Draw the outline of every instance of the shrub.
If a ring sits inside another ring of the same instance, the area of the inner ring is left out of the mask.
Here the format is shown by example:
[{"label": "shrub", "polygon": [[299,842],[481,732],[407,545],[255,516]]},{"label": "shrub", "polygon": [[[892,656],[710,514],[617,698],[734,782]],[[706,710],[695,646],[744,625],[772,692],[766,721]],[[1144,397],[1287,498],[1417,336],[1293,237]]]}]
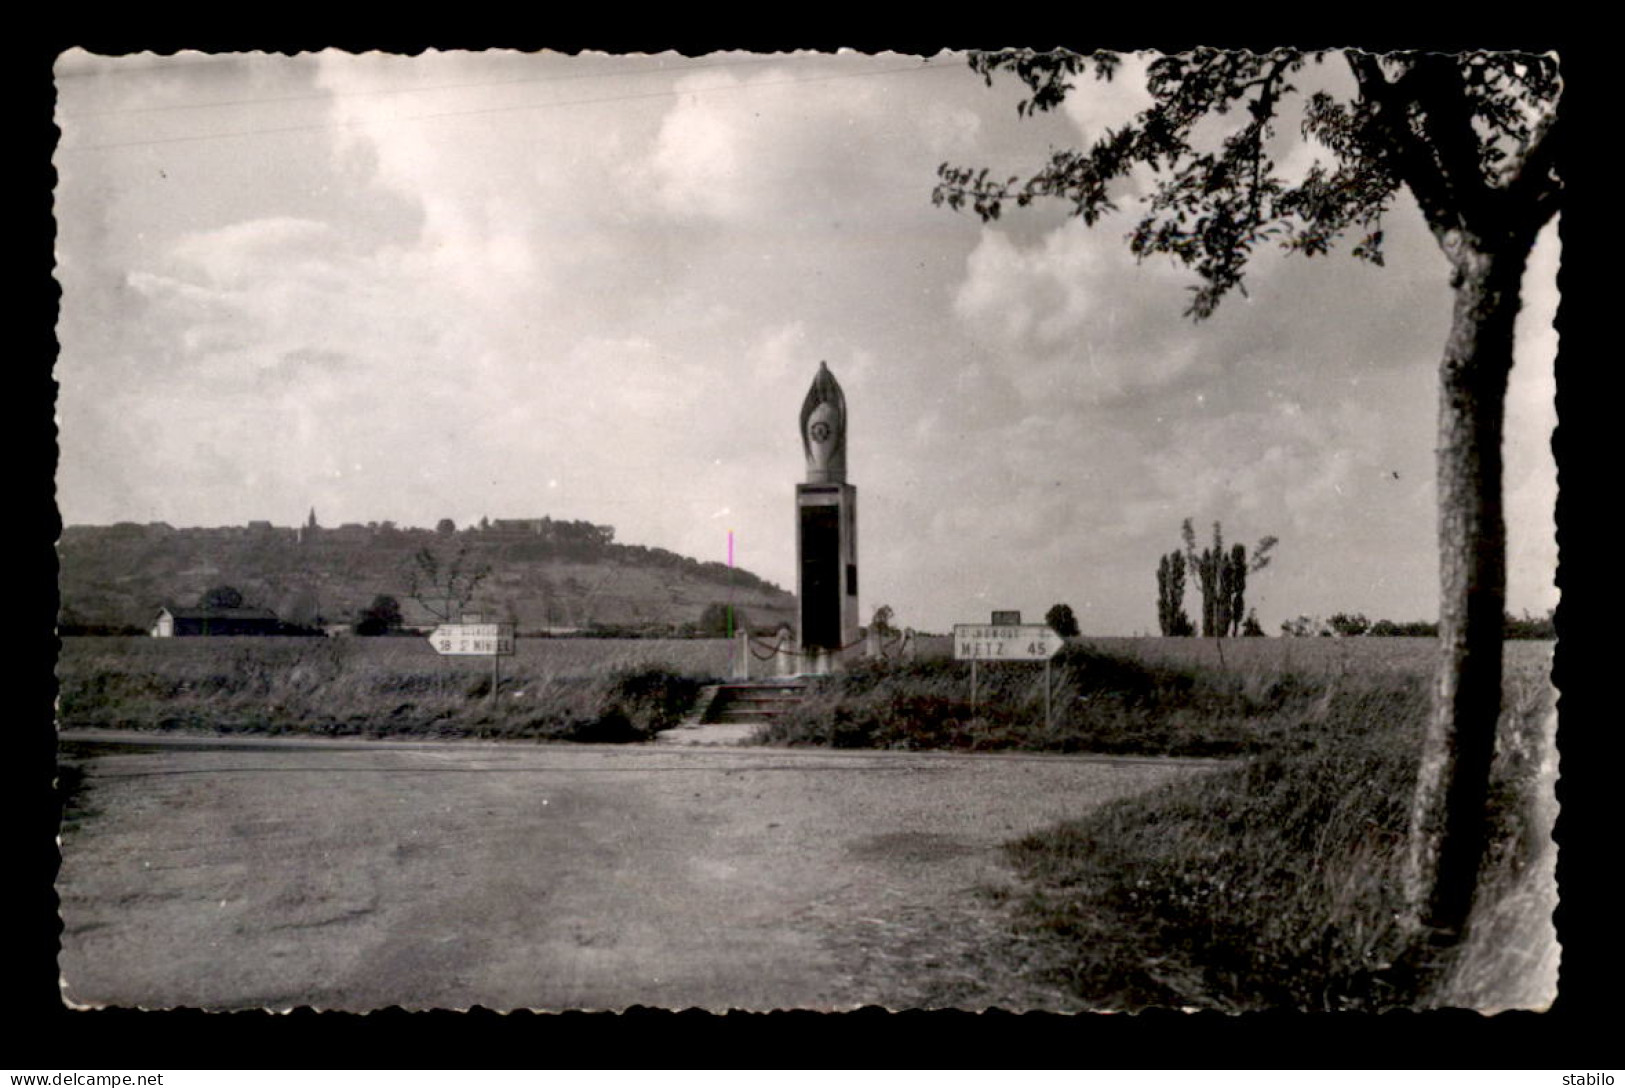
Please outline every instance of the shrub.
[{"label": "shrub", "polygon": [[607,687],[608,706],[605,717],[619,717],[633,731],[643,735],[638,739],[648,739],[660,731],[676,726],[698,695],[700,684],[698,680],[678,674],[667,665],[643,665],[618,670],[609,677]]}]

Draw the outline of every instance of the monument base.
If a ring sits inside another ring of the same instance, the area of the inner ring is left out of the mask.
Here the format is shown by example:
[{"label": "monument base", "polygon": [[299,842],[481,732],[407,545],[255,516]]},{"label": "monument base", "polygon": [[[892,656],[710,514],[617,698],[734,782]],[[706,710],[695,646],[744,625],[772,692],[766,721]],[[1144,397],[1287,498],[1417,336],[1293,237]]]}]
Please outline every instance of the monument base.
[{"label": "monument base", "polygon": [[801,662],[802,666],[800,676],[825,676],[833,674],[840,668],[839,660],[841,655],[837,652],[824,649],[816,649],[802,652]]},{"label": "monument base", "polygon": [[798,599],[797,645],[801,654],[803,672],[808,675],[826,675],[841,668],[847,650],[861,650],[859,644],[856,519],[856,487],[845,483],[805,483],[797,485]]}]

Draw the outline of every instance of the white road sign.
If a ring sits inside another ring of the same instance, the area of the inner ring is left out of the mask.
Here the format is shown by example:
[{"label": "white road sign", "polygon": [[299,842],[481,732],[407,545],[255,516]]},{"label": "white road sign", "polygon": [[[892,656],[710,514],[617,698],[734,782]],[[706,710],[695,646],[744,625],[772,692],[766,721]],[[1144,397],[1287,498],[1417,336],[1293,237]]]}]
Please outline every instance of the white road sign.
[{"label": "white road sign", "polygon": [[442,655],[514,655],[514,628],[512,624],[490,623],[440,624],[428,638],[433,648]]},{"label": "white road sign", "polygon": [[1064,647],[1066,641],[1048,625],[1030,625],[956,624],[954,628],[955,660],[984,661],[988,660],[1033,661],[1047,661]]}]

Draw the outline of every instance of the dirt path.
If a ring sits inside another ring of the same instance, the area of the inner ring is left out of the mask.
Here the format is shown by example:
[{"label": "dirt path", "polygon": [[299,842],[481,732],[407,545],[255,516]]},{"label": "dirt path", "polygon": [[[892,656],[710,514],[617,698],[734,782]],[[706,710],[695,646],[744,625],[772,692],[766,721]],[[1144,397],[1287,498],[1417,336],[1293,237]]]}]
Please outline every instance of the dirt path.
[{"label": "dirt path", "polygon": [[1066,1008],[1065,998],[1021,976],[1019,942],[1008,934],[997,899],[1010,880],[997,847],[1014,836],[1213,765],[1199,761],[789,751],[773,749],[284,742],[129,747],[65,736],[64,757],[83,768],[82,817],[63,831],[61,968],[67,997],[78,1004],[156,1007],[487,1008],[849,1008],[863,1005]]}]

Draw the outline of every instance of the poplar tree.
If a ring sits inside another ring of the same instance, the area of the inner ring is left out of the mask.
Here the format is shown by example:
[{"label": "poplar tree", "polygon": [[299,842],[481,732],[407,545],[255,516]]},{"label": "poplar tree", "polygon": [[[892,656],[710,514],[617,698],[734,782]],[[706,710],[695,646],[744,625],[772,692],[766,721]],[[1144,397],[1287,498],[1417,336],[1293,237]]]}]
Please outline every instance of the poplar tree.
[{"label": "poplar tree", "polygon": [[1186,561],[1183,553],[1177,550],[1160,557],[1158,571],[1158,607],[1159,629],[1164,636],[1180,637],[1189,636],[1193,631],[1191,622],[1184,606],[1186,579]]}]

